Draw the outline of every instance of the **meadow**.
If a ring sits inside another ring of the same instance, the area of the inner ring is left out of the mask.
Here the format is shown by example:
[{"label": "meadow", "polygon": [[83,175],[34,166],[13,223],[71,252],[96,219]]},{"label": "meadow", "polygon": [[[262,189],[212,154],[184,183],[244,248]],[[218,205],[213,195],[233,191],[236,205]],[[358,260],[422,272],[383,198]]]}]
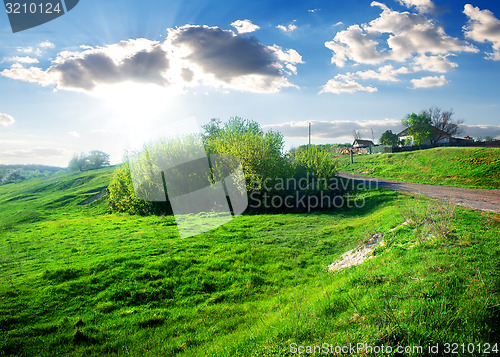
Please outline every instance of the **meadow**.
[{"label": "meadow", "polygon": [[419,183],[471,188],[500,189],[500,148],[476,148],[444,147],[408,152],[387,154],[365,155],[354,155],[354,164],[350,164],[350,156],[344,156],[337,159],[339,163],[339,170],[373,177]]},{"label": "meadow", "polygon": [[[362,343],[376,346],[427,346],[439,344],[442,353],[446,343],[474,344],[475,350],[489,348],[493,353],[500,334],[500,249],[498,243],[500,219],[498,215],[451,207],[436,201],[385,190],[352,191],[353,198],[365,200],[362,208],[347,208],[304,213],[244,215],[217,229],[191,238],[180,239],[172,216],[142,216],[110,213],[107,195],[90,202],[107,187],[114,168],[82,172],[0,186],[0,356],[294,356],[292,346],[329,344],[334,346]],[[360,265],[336,272],[328,272],[327,267],[344,253],[365,243],[376,233],[384,234],[383,243],[375,249],[373,258]],[[423,355],[413,351],[405,355]]]}]

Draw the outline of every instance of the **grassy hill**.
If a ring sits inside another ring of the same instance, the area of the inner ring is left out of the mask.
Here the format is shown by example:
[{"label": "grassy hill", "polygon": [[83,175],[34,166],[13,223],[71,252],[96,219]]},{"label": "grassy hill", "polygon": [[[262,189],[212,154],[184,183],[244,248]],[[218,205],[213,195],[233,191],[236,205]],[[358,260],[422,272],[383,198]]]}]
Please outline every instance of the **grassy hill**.
[{"label": "grassy hill", "polygon": [[[109,214],[105,196],[83,206],[107,187],[113,168],[0,186],[0,356],[105,356],[109,355],[160,356],[279,356],[292,355],[290,345],[331,344],[338,347],[358,342],[376,346],[412,346],[454,342],[494,345],[500,331],[500,281],[499,216],[446,206],[438,202],[382,190],[358,192],[355,198],[365,203],[361,207],[321,211],[308,214],[244,215],[217,229],[188,239],[179,239],[173,217],[146,217]],[[332,273],[325,268],[348,250],[363,244],[377,233],[384,233],[384,243],[375,250],[375,257],[358,266]]]},{"label": "grassy hill", "polygon": [[432,149],[401,153],[370,155],[356,155],[351,166],[349,156],[339,158],[339,170],[374,177],[411,182],[460,187],[495,189],[500,189],[500,148],[436,148]]}]

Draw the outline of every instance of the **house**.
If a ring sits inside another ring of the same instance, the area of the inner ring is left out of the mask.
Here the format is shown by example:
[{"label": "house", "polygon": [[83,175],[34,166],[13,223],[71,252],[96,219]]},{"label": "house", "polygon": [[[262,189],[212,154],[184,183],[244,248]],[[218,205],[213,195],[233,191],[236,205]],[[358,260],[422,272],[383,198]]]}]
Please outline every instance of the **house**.
[{"label": "house", "polygon": [[353,147],[356,148],[364,148],[374,146],[376,145],[372,142],[374,141],[366,140],[356,139],[353,143]]},{"label": "house", "polygon": [[[431,141],[423,142],[422,145],[427,146],[425,145],[447,144],[452,142],[454,138],[449,134],[444,131],[437,128],[431,125],[431,130],[433,137]],[[404,130],[397,134],[400,141],[403,141],[403,139],[406,143],[409,139],[412,144],[413,142],[413,138],[408,132],[409,128],[404,129]]]}]

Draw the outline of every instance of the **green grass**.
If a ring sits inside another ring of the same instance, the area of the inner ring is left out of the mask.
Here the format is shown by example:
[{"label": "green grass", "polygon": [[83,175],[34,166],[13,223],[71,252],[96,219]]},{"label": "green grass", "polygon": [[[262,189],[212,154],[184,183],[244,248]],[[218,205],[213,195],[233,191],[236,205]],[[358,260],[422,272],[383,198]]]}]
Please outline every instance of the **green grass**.
[{"label": "green grass", "polygon": [[[216,230],[186,239],[179,239],[173,217],[145,217],[108,214],[106,198],[85,206],[77,205],[90,195],[100,192],[109,180],[111,168],[87,173],[0,187],[0,356],[118,356],[269,356],[290,355],[290,344],[319,344],[326,342],[335,345],[362,342],[373,345],[422,345],[451,342],[496,343],[499,333],[500,250],[498,244],[500,233],[499,216],[457,208],[455,213],[439,202],[377,189],[356,194],[367,203],[362,209],[345,209],[299,214],[241,216]],[[385,233],[384,244],[374,251],[375,257],[358,266],[334,273],[328,273],[326,267],[345,252],[363,243],[377,232]],[[411,218],[412,224],[400,225]]]},{"label": "green grass", "polygon": [[354,164],[350,164],[350,158],[346,156],[339,158],[339,170],[353,173],[381,178],[420,183],[471,188],[500,189],[500,148],[436,148],[432,149],[401,153],[370,155],[354,155]]}]

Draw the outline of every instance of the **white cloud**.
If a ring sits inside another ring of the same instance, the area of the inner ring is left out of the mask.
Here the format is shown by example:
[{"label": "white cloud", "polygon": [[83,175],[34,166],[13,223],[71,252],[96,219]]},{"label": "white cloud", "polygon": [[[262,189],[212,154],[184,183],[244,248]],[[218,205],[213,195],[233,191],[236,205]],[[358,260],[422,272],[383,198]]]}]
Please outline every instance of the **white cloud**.
[{"label": "white cloud", "polygon": [[374,79],[382,81],[396,82],[400,80],[396,77],[400,74],[406,74],[410,73],[407,67],[402,67],[397,69],[390,65],[386,65],[379,68],[378,71],[369,70],[365,71],[359,71],[354,74],[363,80],[370,79]]},{"label": "white cloud", "polygon": [[42,42],[38,45],[38,46],[42,48],[55,48],[55,45],[49,41],[47,40]]},{"label": "white cloud", "polygon": [[372,34],[365,33],[359,25],[351,25],[345,30],[338,32],[332,41],[326,42],[325,46],[334,52],[331,61],[333,63],[340,67],[344,66],[347,60],[351,60],[358,63],[371,64],[377,64],[383,62],[387,56],[379,51],[377,47],[379,43]]},{"label": "white cloud", "polygon": [[440,76],[431,76],[423,77],[419,79],[412,79],[411,82],[413,84],[413,88],[426,88],[443,86],[450,82],[445,78],[444,74]]},{"label": "white cloud", "polygon": [[29,46],[27,47],[19,47],[18,46],[17,51],[25,54],[32,54],[36,56],[40,56],[42,53],[42,51],[38,48],[34,49],[33,47]]},{"label": "white cloud", "polygon": [[315,13],[321,11],[321,9],[309,9],[308,12],[311,13]]},{"label": "white cloud", "polygon": [[427,71],[441,73],[445,73],[453,69],[458,67],[458,64],[450,61],[446,56],[441,55],[433,56],[428,56],[424,54],[414,57],[414,64],[413,69],[415,72],[422,71]]},{"label": "white cloud", "polygon": [[18,47],[17,50],[19,52],[29,54],[29,53],[33,53],[34,51],[33,47]]},{"label": "white cloud", "polygon": [[231,26],[235,27],[238,33],[251,33],[261,28],[253,23],[250,20],[247,19],[243,20],[238,20],[231,23]]},{"label": "white cloud", "polygon": [[17,64],[12,65],[10,69],[6,69],[1,72],[0,71],[0,75],[9,78],[22,81],[39,84],[43,86],[47,86],[52,84],[56,84],[56,78],[51,74],[37,67],[32,67],[26,68],[21,64],[17,63]]},{"label": "white cloud", "polygon": [[372,93],[377,92],[377,88],[370,86],[364,86],[352,79],[351,75],[344,75],[340,74],[329,80],[322,88],[319,94],[328,93],[340,94],[343,93],[353,93],[363,91]]},{"label": "white cloud", "polygon": [[253,92],[277,92],[286,87],[295,87],[285,76],[297,73],[296,64],[303,63],[302,58],[298,52],[292,49],[283,49],[277,45],[267,46],[261,43],[254,37],[240,36],[234,32],[216,27],[186,25],[175,29],[169,29],[167,39],[162,43],[145,39],[133,39],[110,45],[99,47],[85,47],[80,52],[61,51],[48,69],[25,67],[19,63],[12,65],[10,69],[3,70],[0,75],[14,79],[46,85],[54,85],[57,89],[76,90],[92,92],[99,87],[118,83],[131,82],[154,84],[165,87],[171,86],[188,87],[199,85]]},{"label": "white cloud", "polygon": [[297,26],[294,24],[290,24],[286,26],[282,25],[278,25],[275,27],[285,32],[292,32],[297,29]]},{"label": "white cloud", "polygon": [[7,126],[14,124],[15,122],[14,118],[11,115],[0,113],[0,125]]},{"label": "white cloud", "polygon": [[11,57],[7,57],[2,60],[2,62],[12,62],[30,64],[39,63],[38,59],[27,56],[19,57],[21,56],[13,56]]},{"label": "white cloud", "polygon": [[398,0],[400,4],[407,7],[408,8],[416,7],[419,12],[424,13],[432,13],[436,11],[436,7],[434,3],[430,0]]},{"label": "white cloud", "polygon": [[80,136],[78,132],[76,131],[72,131],[68,132],[69,135],[75,138],[80,138]]},{"label": "white cloud", "polygon": [[463,28],[465,37],[478,42],[483,43],[488,42],[492,43],[493,53],[488,53],[486,58],[496,60],[500,60],[500,22],[490,10],[481,10],[478,8],[466,3],[463,13],[469,17],[468,23]]},{"label": "white cloud", "polygon": [[346,30],[338,32],[332,41],[326,42],[325,46],[333,51],[332,62],[341,68],[348,60],[362,64],[379,64],[389,60],[404,62],[414,56],[429,53],[435,55],[445,55],[455,52],[477,52],[476,48],[453,37],[447,35],[443,27],[439,26],[432,20],[421,14],[393,11],[384,4],[374,1],[370,4],[382,9],[380,16],[367,24],[349,26]]}]

